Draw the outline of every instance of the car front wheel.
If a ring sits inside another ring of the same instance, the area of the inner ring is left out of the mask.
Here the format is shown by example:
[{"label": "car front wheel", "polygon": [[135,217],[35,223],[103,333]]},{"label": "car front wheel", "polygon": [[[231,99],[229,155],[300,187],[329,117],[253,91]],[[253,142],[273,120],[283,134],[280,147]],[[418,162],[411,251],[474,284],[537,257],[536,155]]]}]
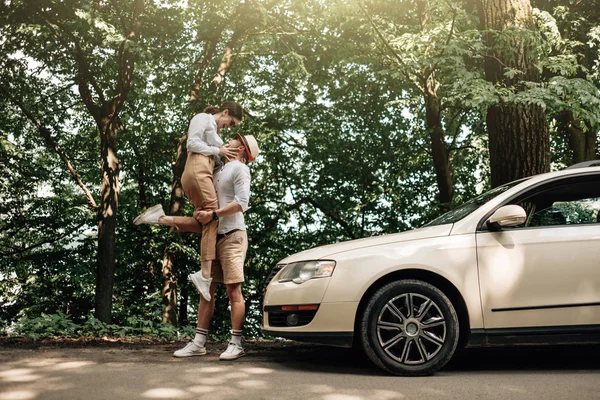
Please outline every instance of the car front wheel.
[{"label": "car front wheel", "polygon": [[400,280],[388,284],[377,290],[368,302],[362,317],[360,328],[360,334],[363,347],[367,355],[377,366],[394,374],[410,376],[428,375],[442,368],[452,357],[457,347],[459,334],[459,323],[455,309],[445,294],[431,284],[417,280]]}]

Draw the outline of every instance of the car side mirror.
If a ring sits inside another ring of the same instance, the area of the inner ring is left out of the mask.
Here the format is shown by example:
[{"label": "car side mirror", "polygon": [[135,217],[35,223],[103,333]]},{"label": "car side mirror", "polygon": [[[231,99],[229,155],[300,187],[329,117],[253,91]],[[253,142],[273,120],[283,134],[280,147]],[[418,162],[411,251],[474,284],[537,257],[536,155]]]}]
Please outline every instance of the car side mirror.
[{"label": "car side mirror", "polygon": [[524,223],[526,219],[526,213],[524,209],[520,206],[516,205],[506,205],[496,210],[489,218],[486,222],[487,227],[492,231],[496,231],[501,230],[502,227],[510,227],[519,225]]}]

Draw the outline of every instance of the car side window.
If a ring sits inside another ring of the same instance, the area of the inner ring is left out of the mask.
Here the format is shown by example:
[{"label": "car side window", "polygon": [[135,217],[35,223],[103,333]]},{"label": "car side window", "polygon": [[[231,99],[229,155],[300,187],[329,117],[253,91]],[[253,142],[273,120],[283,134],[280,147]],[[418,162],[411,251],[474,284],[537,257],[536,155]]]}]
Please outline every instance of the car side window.
[{"label": "car side window", "polygon": [[563,226],[600,223],[600,177],[591,177],[580,177],[567,179],[537,188],[521,196],[511,203],[522,206],[527,214],[526,222],[514,228],[521,228]]},{"label": "car side window", "polygon": [[527,226],[544,226],[567,225],[587,224],[598,223],[600,216],[600,197],[595,198],[590,198],[571,201],[559,201],[555,202],[549,207],[545,209],[537,211],[532,215]]}]

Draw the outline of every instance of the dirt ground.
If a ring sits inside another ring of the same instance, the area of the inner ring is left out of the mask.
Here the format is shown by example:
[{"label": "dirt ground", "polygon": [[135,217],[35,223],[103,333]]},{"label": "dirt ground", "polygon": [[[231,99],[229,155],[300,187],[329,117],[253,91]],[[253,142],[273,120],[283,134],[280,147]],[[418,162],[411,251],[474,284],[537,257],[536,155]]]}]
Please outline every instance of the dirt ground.
[{"label": "dirt ground", "polygon": [[[48,352],[58,351],[62,349],[69,350],[70,354],[86,353],[86,358],[94,361],[94,355],[98,356],[98,361],[102,361],[103,355],[118,351],[124,354],[135,354],[138,361],[156,362],[156,357],[170,356],[175,351],[185,346],[189,340],[173,341],[166,341],[153,338],[134,337],[112,338],[47,338],[36,340],[20,337],[0,337],[0,362],[10,361],[12,350],[24,350]],[[315,353],[315,349],[321,346],[311,344],[279,339],[275,340],[244,340],[243,344],[246,354],[256,360],[266,359],[276,362],[299,358]],[[220,342],[209,341],[206,346],[209,354],[205,357],[218,359],[219,354],[227,348],[227,341]],[[323,346],[324,350],[329,348]]]},{"label": "dirt ground", "polygon": [[171,355],[187,342],[166,342],[143,338],[95,339],[47,339],[34,341],[23,338],[0,338],[0,400],[25,400],[190,399],[225,400],[237,399],[312,400],[460,400],[468,399],[529,400],[599,399],[598,393],[600,346],[576,346],[548,348],[479,349],[459,352],[447,366],[433,376],[416,378],[395,377],[377,368],[359,351],[280,340],[248,340],[244,342],[247,355],[233,362],[219,361],[219,354],[226,348],[227,342],[208,342],[206,356],[180,359]]}]

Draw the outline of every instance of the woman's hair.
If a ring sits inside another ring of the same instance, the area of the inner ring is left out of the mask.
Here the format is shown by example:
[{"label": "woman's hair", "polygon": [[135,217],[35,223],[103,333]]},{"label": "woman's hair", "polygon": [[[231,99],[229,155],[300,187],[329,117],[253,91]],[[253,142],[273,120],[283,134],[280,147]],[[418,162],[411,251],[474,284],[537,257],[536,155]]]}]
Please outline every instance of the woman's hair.
[{"label": "woman's hair", "polygon": [[227,109],[229,114],[229,115],[241,121],[243,118],[243,109],[241,105],[235,102],[230,101],[226,101],[219,107],[214,106],[210,106],[206,107],[203,111],[205,113],[214,115]]}]

